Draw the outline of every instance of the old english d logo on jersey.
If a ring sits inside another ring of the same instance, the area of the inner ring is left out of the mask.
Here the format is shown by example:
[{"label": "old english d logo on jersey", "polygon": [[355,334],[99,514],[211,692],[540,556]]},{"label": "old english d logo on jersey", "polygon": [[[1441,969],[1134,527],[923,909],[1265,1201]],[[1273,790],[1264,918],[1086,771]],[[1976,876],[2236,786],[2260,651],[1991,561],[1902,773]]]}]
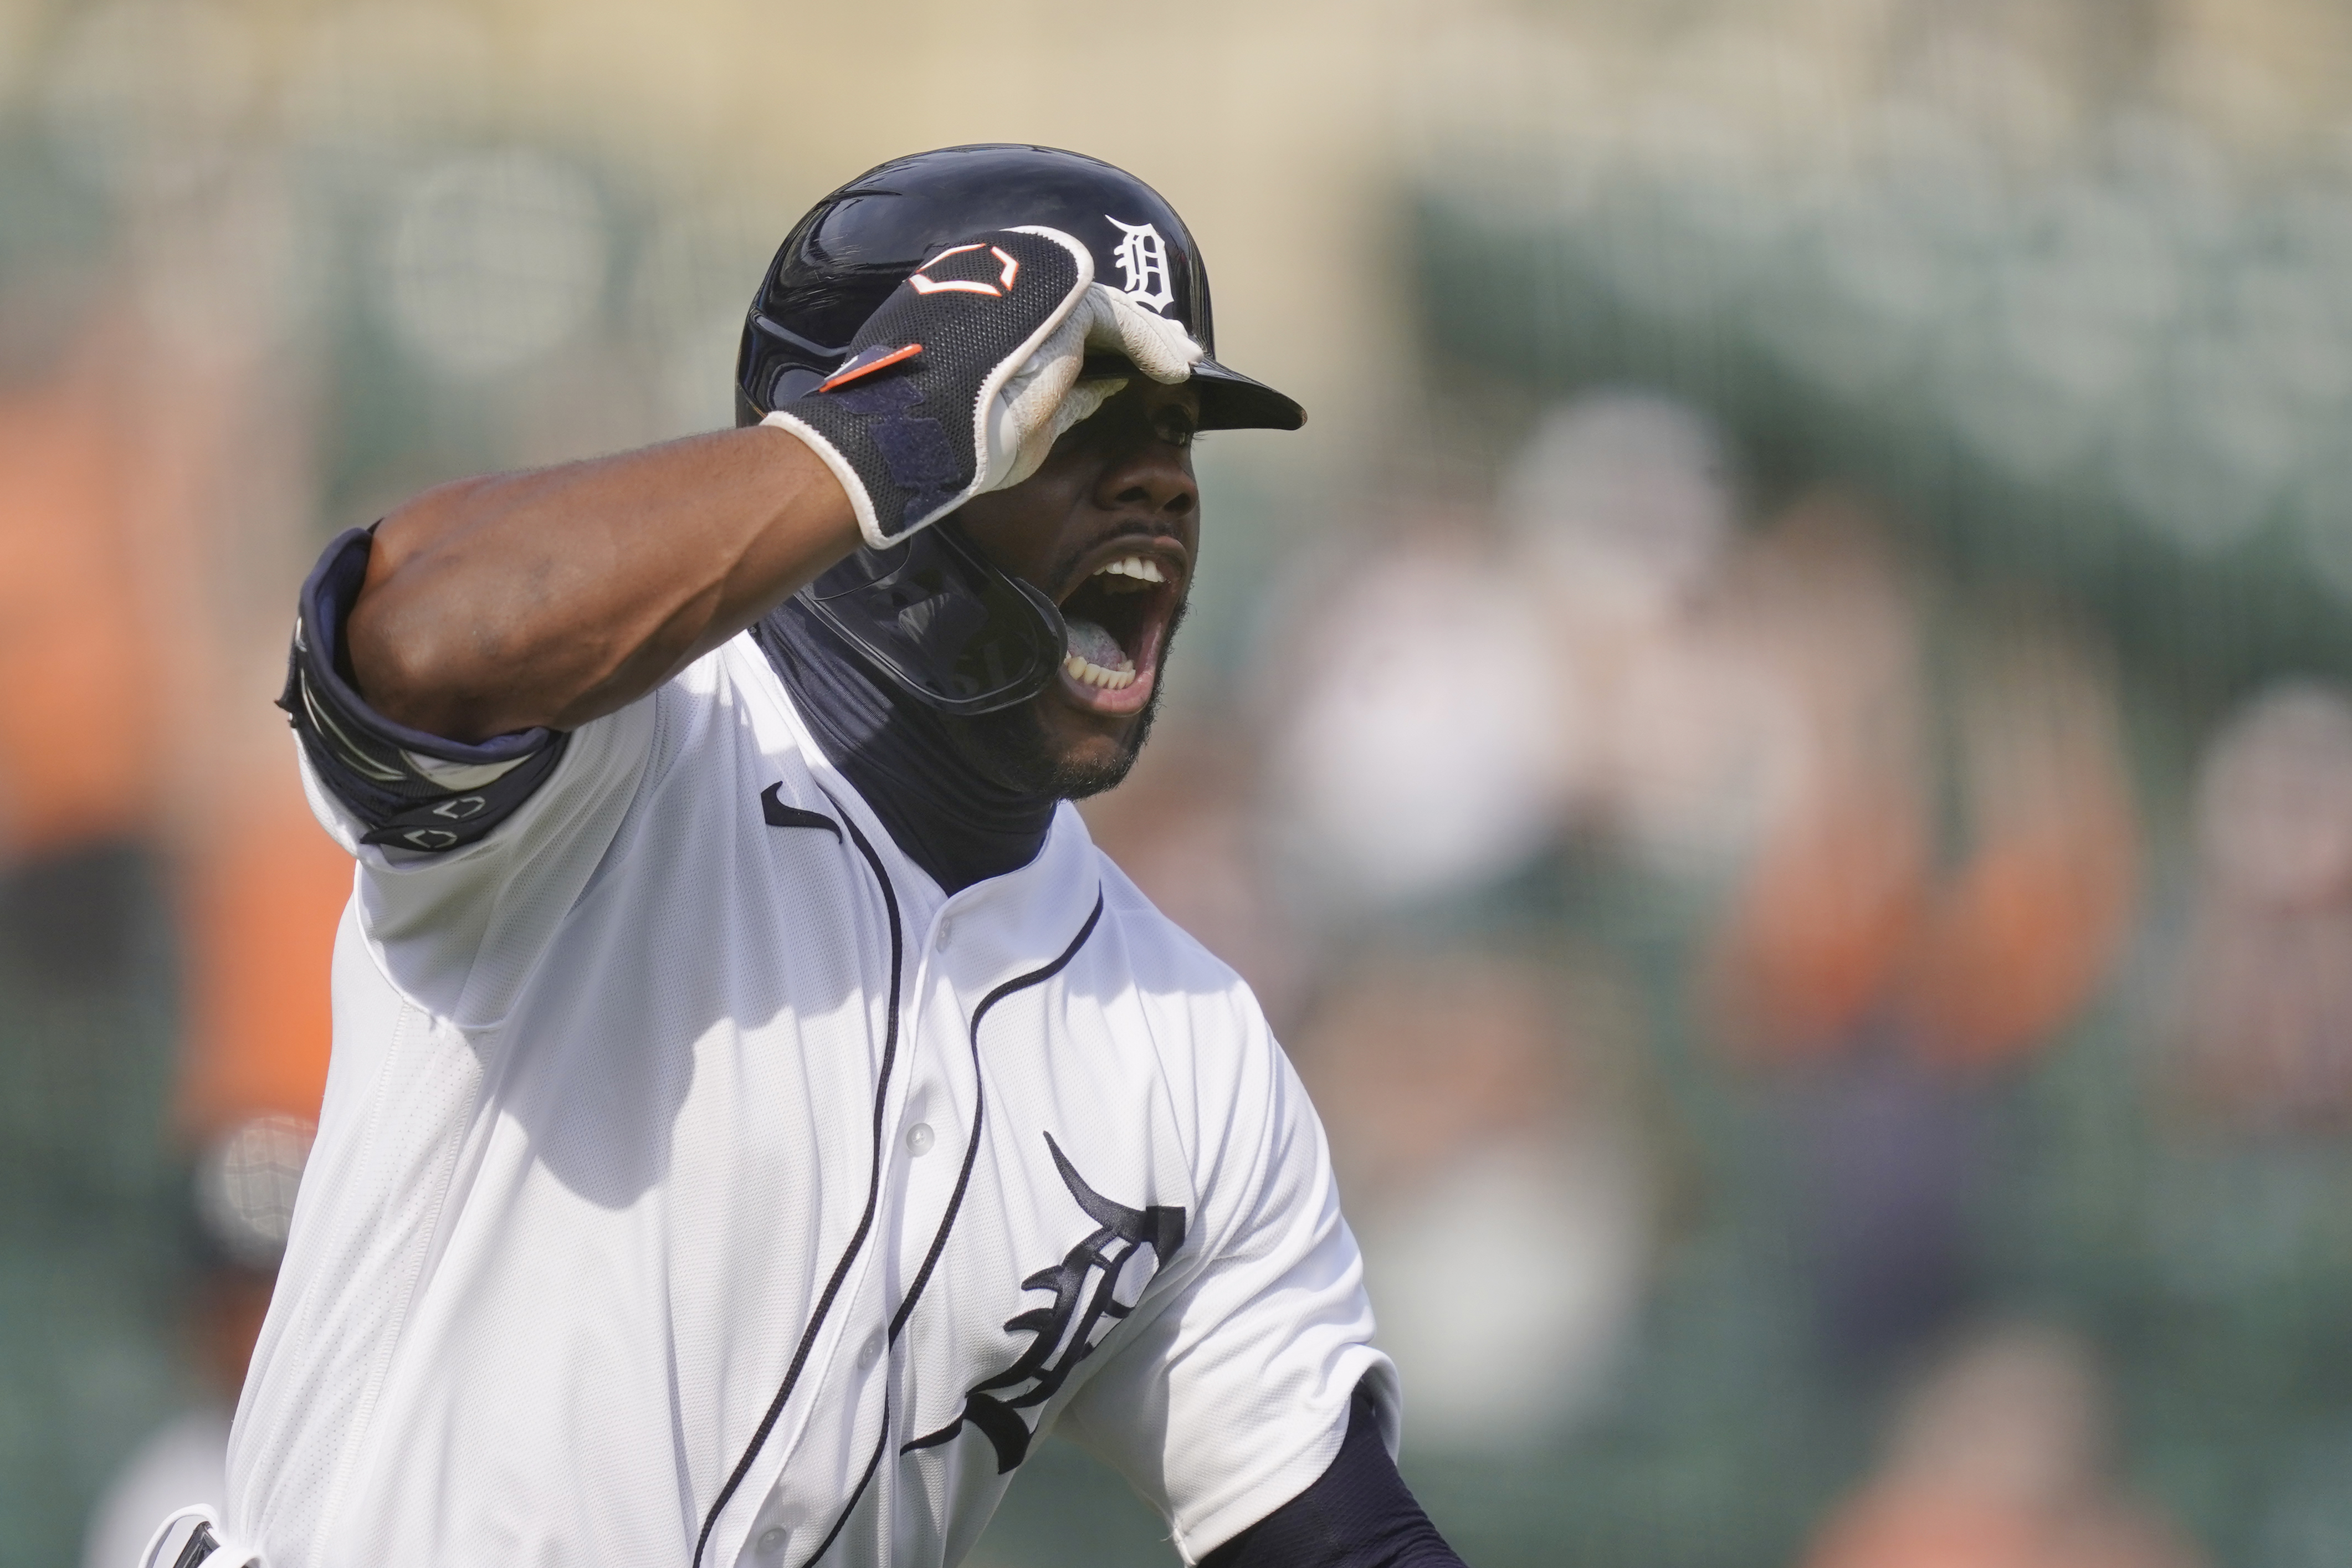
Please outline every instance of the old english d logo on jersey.
[{"label": "old english d logo on jersey", "polygon": [[1121,291],[1129,298],[1162,314],[1174,300],[1168,254],[1163,237],[1152,224],[1129,225],[1106,214],[1106,219],[1122,234],[1112,258],[1123,275]]},{"label": "old english d logo on jersey", "polygon": [[[1067,1252],[1058,1265],[1036,1272],[1023,1281],[1024,1291],[1052,1291],[1053,1302],[1022,1313],[1005,1322],[1007,1331],[1034,1335],[1031,1344],[1007,1369],[970,1390],[960,1415],[946,1426],[906,1445],[903,1453],[940,1445],[953,1439],[968,1422],[987,1436],[996,1451],[1001,1475],[1022,1464],[1034,1433],[1020,1411],[1044,1405],[1117,1323],[1130,1312],[1150,1280],[1182,1245],[1187,1225],[1183,1207],[1152,1205],[1138,1210],[1104,1198],[1087,1184],[1048,1133],[1045,1139],[1062,1180],[1081,1209],[1099,1226]],[[1152,1254],[1150,1271],[1135,1281],[1132,1299],[1120,1300],[1118,1291],[1137,1252],[1148,1247]]]}]

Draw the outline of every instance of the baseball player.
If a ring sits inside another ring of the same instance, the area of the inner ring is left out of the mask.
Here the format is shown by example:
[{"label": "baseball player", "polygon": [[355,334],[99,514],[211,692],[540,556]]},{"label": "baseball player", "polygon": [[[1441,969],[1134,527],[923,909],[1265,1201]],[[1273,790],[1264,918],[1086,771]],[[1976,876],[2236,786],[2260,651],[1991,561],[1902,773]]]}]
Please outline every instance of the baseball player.
[{"label": "baseball player", "polygon": [[286,697],[315,812],[360,864],[334,954],[334,1060],[281,1278],[235,1421],[226,1505],[174,1516],[148,1553],[177,1566],[950,1564],[964,1557],[1035,1441],[1058,1429],[1110,1461],[1164,1514],[1186,1562],[1264,1568],[1456,1564],[1394,1471],[1399,1392],[1379,1351],[1317,1118],[1242,982],[1163,918],[1093,845],[1069,801],[1118,784],[1144,740],[1201,541],[1189,443],[1201,428],[1297,427],[1297,405],[1215,360],[1207,278],[1185,226],[1143,183],[1097,160],[1034,147],[980,145],[898,159],[826,196],[786,237],[751,310],[738,367],[740,428],[591,461],[445,485],[332,542],[302,592]]}]

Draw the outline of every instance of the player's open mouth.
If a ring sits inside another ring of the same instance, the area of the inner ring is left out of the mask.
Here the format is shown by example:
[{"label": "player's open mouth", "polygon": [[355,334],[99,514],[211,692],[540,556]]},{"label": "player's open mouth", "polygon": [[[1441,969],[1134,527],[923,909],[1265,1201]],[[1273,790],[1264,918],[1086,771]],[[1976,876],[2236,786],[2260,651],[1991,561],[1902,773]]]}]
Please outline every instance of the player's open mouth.
[{"label": "player's open mouth", "polygon": [[1150,698],[1161,647],[1179,597],[1181,567],[1157,547],[1132,541],[1113,546],[1060,604],[1068,636],[1059,681],[1064,695],[1083,709],[1110,716],[1139,712]]}]

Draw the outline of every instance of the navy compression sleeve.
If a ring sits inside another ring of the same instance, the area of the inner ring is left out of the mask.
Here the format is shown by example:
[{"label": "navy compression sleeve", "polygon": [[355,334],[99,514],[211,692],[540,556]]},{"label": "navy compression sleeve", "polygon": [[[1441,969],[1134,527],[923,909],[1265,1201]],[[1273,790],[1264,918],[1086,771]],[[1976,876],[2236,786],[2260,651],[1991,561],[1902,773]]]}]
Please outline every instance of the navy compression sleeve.
[{"label": "navy compression sleeve", "polygon": [[1445,1543],[1404,1484],[1382,1440],[1378,1415],[1369,1394],[1360,1385],[1351,1401],[1348,1429],[1339,1456],[1309,1489],[1202,1559],[1200,1568],[1465,1568],[1459,1556]]},{"label": "navy compression sleeve", "polygon": [[353,529],[338,537],[328,548],[301,591],[287,684],[278,704],[287,712],[320,781],[366,826],[361,841],[426,852],[446,851],[479,839],[520,806],[554,769],[569,738],[564,733],[539,728],[472,744],[453,742],[404,727],[376,713],[355,689],[342,648],[342,626],[363,584],[373,541],[369,531]]}]

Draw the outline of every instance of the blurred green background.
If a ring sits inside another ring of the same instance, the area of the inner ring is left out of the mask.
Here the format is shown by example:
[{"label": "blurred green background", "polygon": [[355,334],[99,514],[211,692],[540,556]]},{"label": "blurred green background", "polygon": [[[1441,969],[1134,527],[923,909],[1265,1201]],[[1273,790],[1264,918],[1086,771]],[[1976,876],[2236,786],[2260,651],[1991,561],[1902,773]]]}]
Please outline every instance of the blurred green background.
[{"label": "blurred green background", "polygon": [[[326,538],[440,479],[592,454],[727,424],[734,335],[767,255],[809,201],[883,157],[955,141],[1038,140],[1122,162],[1168,195],[1214,259],[1221,354],[1307,403],[1307,431],[1205,441],[1206,556],[1166,722],[1133,782],[1088,808],[1098,837],[1155,899],[1249,978],[1318,1098],[1406,1395],[1405,1474],[1472,1563],[1850,1568],[2333,1568],[2352,1543],[2352,16],[2317,0],[1278,2],[1151,10],[761,5],[0,0],[0,1564],[114,1561],[121,1518],[216,1442],[268,1268],[236,1229],[253,1117],[314,1111],[326,1058],[325,955],[349,867],[310,824],[273,712],[292,589]],[[1170,1563],[1164,1526],[1090,1458],[1043,1444],[977,1554],[991,1568]]]}]

